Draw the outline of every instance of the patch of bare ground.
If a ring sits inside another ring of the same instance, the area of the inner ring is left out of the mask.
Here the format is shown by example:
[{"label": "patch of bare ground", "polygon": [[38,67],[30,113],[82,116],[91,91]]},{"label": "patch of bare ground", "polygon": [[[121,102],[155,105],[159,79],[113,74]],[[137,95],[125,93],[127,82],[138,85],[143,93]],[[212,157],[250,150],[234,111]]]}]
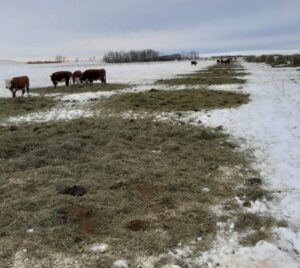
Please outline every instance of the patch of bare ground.
[{"label": "patch of bare ground", "polygon": [[[94,118],[46,124],[20,125],[13,131],[8,127],[0,127],[0,258],[4,267],[17,262],[18,258],[31,264],[44,264],[49,267],[68,267],[65,262],[73,258],[72,264],[76,260],[84,267],[110,267],[115,259],[126,259],[133,265],[137,256],[147,256],[160,254],[174,248],[180,243],[188,243],[198,237],[202,238],[201,244],[197,245],[199,251],[209,249],[217,231],[217,222],[227,221],[229,217],[238,223],[239,232],[243,230],[243,220],[240,216],[240,209],[235,200],[236,195],[247,202],[266,195],[259,184],[249,185],[248,180],[256,175],[247,165],[247,157],[236,150],[236,146],[228,141],[228,136],[216,129],[170,123],[154,122],[151,118],[136,120],[112,117],[100,118]],[[99,254],[90,251],[88,246],[96,242],[106,243],[110,246],[106,252]],[[73,189],[75,184],[78,189],[84,188],[83,195],[62,194],[65,189]],[[263,224],[246,224],[245,228],[261,228]],[[64,256],[61,266],[52,264]],[[270,224],[267,220],[266,235]]]}]

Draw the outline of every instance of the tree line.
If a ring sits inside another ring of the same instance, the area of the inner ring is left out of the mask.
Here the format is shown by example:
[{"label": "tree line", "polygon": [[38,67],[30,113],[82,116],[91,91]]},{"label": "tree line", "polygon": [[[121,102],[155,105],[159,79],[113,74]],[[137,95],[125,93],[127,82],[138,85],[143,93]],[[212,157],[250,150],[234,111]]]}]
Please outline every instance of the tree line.
[{"label": "tree line", "polygon": [[120,51],[111,51],[103,55],[103,61],[109,63],[118,63],[139,62],[162,61],[182,60],[185,59],[197,59],[198,57],[198,53],[193,51],[186,53],[179,54],[179,53],[167,55],[160,55],[160,52],[152,49],[144,49],[146,50],[142,50]]}]

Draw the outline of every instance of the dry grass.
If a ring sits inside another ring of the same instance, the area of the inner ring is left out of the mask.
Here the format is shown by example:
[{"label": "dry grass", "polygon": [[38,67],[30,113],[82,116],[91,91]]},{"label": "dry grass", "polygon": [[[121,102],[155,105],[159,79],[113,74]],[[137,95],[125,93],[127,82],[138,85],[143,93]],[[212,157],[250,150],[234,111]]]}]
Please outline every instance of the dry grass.
[{"label": "dry grass", "polygon": [[[208,249],[216,231],[216,222],[219,216],[210,209],[215,206],[234,207],[235,190],[246,187],[243,176],[251,176],[244,169],[231,173],[231,177],[225,178],[221,167],[225,166],[234,171],[237,165],[246,166],[245,157],[235,151],[231,143],[226,142],[227,136],[216,130],[154,122],[150,119],[138,120],[108,119],[95,118],[50,124],[21,125],[13,131],[9,128],[0,127],[0,164],[1,182],[0,215],[1,259],[8,263],[14,252],[23,247],[27,248],[30,255],[38,258],[42,249],[47,249],[75,254],[82,251],[88,242],[98,241],[108,243],[111,247],[111,254],[133,260],[135,254],[154,254],[163,252],[174,247],[180,242],[188,242],[198,236],[203,237],[202,250]],[[88,191],[82,198],[59,194],[62,189],[75,184],[82,186]],[[29,228],[35,229],[33,234],[26,233]],[[211,190],[204,193],[204,187]],[[112,261],[109,257],[107,263]]]},{"label": "dry grass", "polygon": [[236,107],[246,103],[249,101],[249,95],[232,92],[228,92],[212,90],[186,90],[166,91],[153,89],[148,92],[138,93],[130,93],[112,96],[107,99],[98,101],[95,105],[95,109],[110,109],[119,112],[130,110],[137,111],[157,111],[161,112],[180,111],[197,111],[205,109],[228,108]]},{"label": "dry grass", "polygon": [[184,75],[179,75],[178,77],[174,78],[161,80],[157,80],[155,84],[161,84],[169,86],[184,85],[188,86],[203,85],[209,85],[232,84],[242,84],[246,82],[246,80],[239,78],[248,74],[244,72],[244,70],[240,65],[236,64],[231,64],[226,66],[222,65],[214,65],[204,70],[198,71],[190,74]]},{"label": "dry grass", "polygon": [[44,111],[53,107],[57,104],[58,101],[52,98],[46,97],[28,97],[30,98],[24,97],[22,98],[20,97],[16,98],[0,98],[0,122],[5,120],[6,119],[11,116],[15,116],[24,115],[27,113],[37,112]]},{"label": "dry grass", "polygon": [[86,84],[80,84],[70,85],[69,87],[63,86],[62,85],[57,87],[57,88],[52,87],[38,88],[34,88],[30,90],[33,92],[42,94],[61,93],[68,93],[66,94],[75,93],[91,92],[102,91],[109,91],[120,90],[132,87],[134,85],[128,84],[124,84],[112,83],[114,84],[107,83],[109,84],[95,83],[92,84],[90,83]]}]

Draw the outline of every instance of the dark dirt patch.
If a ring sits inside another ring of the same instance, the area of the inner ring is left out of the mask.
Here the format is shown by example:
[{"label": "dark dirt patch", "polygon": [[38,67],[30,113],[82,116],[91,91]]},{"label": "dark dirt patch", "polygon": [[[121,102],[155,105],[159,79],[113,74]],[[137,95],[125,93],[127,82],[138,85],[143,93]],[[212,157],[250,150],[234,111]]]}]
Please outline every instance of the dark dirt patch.
[{"label": "dark dirt patch", "polygon": [[[91,208],[84,207],[75,205],[71,206],[68,206],[59,210],[58,213],[60,219],[62,220],[63,224],[73,224],[78,225],[78,231],[77,235],[80,237],[85,238],[95,237],[97,233],[97,230],[99,226],[97,223],[97,220]],[[78,240],[78,239],[75,233],[74,241]]]},{"label": "dark dirt patch", "polygon": [[256,178],[251,178],[247,180],[247,184],[251,186],[261,185],[262,183],[262,179],[260,178],[258,178],[254,177]]},{"label": "dark dirt patch", "polygon": [[138,185],[136,188],[137,191],[141,194],[144,199],[149,200],[153,199],[153,198],[162,194],[166,189],[166,187],[165,186],[153,185],[149,185],[145,184],[143,185]]},{"label": "dark dirt patch", "polygon": [[131,231],[137,232],[138,231],[145,231],[148,227],[148,223],[146,221],[140,220],[136,219],[138,220],[133,220],[129,222],[126,224],[126,228],[130,230]]},{"label": "dark dirt patch", "polygon": [[70,186],[65,188],[61,191],[60,192],[61,194],[65,194],[75,196],[82,196],[86,194],[86,189],[81,186],[80,186],[75,185],[70,187]]}]

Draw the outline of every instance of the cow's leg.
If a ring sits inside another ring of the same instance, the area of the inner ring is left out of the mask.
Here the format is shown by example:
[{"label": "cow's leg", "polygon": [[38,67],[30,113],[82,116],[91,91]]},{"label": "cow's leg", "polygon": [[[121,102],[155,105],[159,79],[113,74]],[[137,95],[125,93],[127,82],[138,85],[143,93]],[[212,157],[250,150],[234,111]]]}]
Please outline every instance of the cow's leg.
[{"label": "cow's leg", "polygon": [[66,86],[69,86],[69,79],[66,79],[65,82]]},{"label": "cow's leg", "polygon": [[88,81],[93,84],[93,80],[91,79]]},{"label": "cow's leg", "polygon": [[57,82],[55,81],[53,83],[55,89],[57,85]]},{"label": "cow's leg", "polygon": [[25,90],[26,89],[22,89],[22,98],[24,96]]}]

